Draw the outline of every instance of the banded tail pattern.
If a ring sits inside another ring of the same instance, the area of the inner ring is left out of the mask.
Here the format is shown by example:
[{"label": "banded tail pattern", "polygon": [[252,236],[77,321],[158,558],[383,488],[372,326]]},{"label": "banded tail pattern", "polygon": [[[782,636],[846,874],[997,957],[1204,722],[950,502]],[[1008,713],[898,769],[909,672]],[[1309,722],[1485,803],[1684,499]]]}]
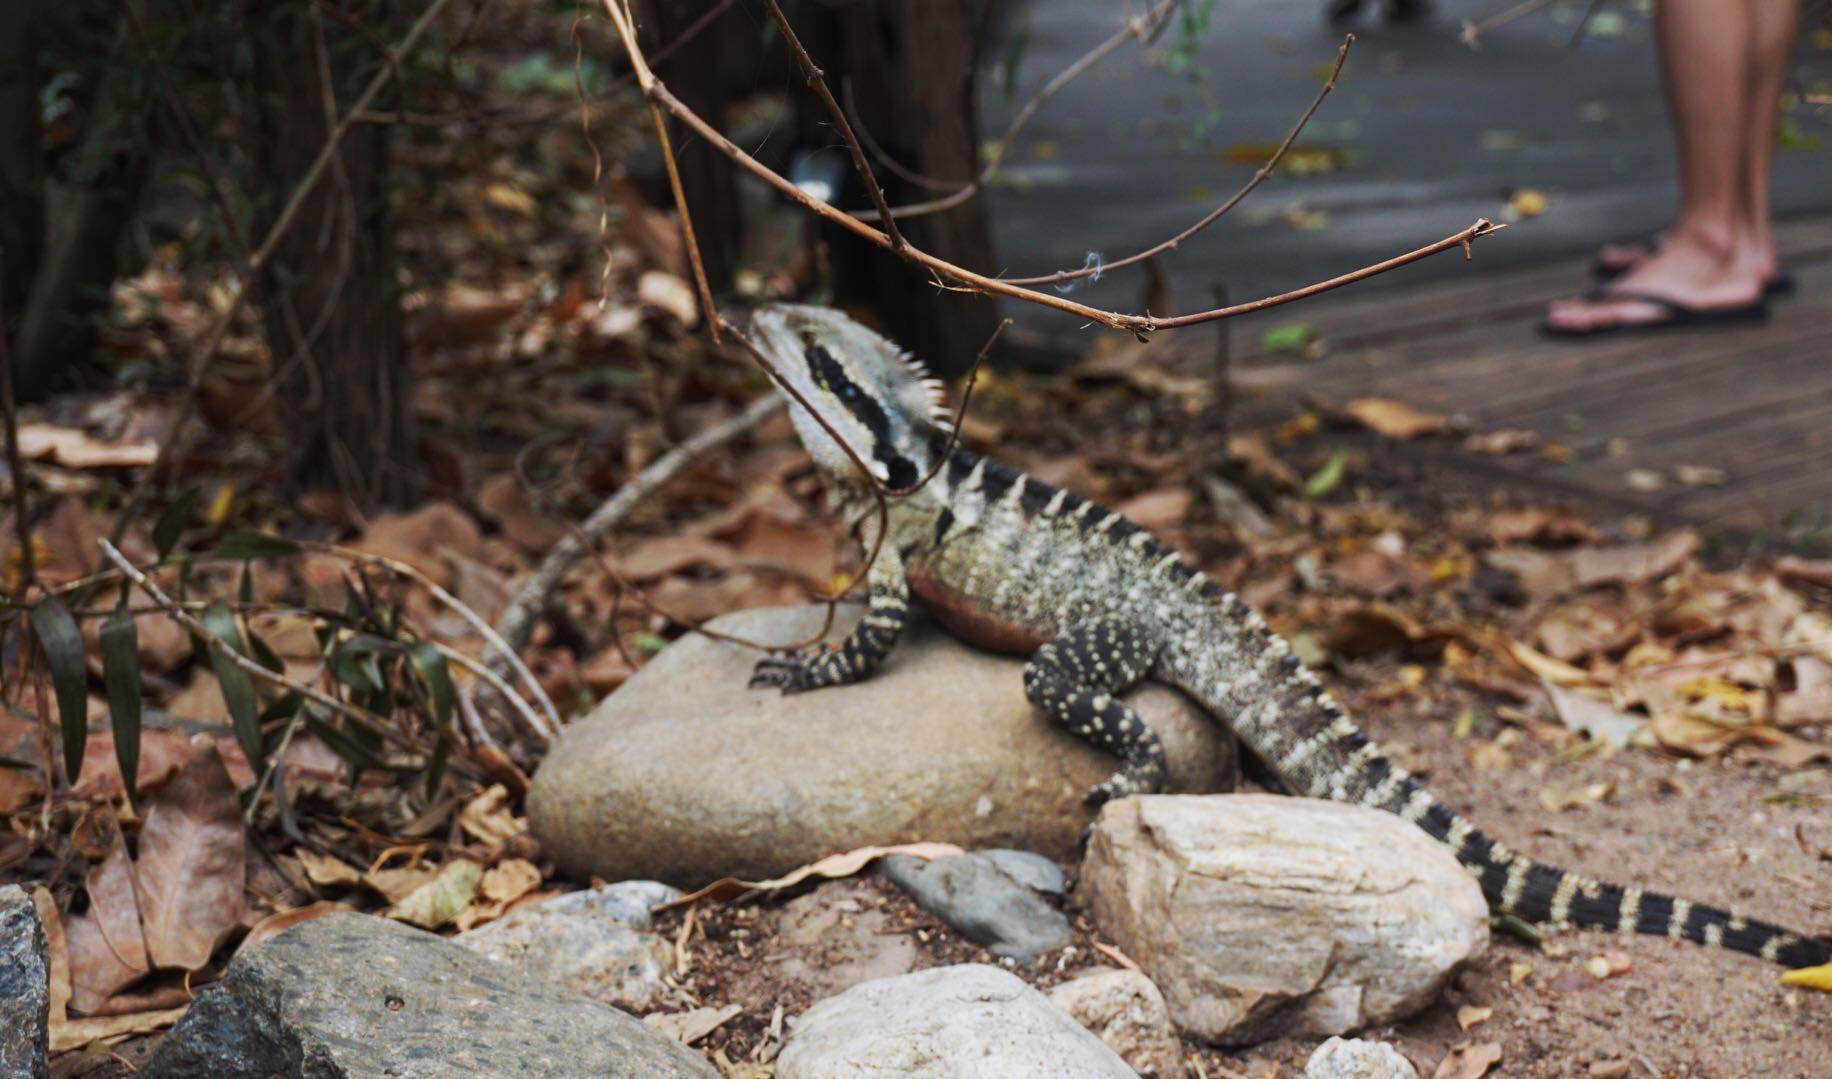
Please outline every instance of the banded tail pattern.
[{"label": "banded tail pattern", "polygon": [[1396,814],[1446,845],[1480,885],[1494,912],[1514,915],[1529,922],[1661,936],[1731,949],[1794,968],[1832,963],[1832,941],[1811,937],[1727,910],[1638,888],[1603,882],[1538,862],[1484,835],[1471,821],[1451,810],[1401,768],[1391,763],[1255,611],[1229,594],[1193,625],[1168,657],[1166,676],[1218,714],[1234,717],[1233,728],[1246,745],[1295,793],[1362,805]]}]

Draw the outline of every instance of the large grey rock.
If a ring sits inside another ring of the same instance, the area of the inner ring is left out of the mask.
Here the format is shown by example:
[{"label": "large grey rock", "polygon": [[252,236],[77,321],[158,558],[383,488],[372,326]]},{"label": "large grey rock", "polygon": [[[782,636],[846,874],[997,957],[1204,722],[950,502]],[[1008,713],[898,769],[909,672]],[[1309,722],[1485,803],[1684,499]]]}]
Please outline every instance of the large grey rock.
[{"label": "large grey rock", "polygon": [[626,1014],[568,991],[545,984],[426,932],[381,918],[340,912],[305,923],[234,959],[224,980],[203,991],[140,1074],[157,1077],[288,1075],[319,1079],[352,1076],[717,1076],[708,1062]]},{"label": "large grey rock", "polygon": [[1029,962],[1071,942],[1074,933],[1066,916],[1036,891],[1010,874],[993,859],[973,853],[931,859],[894,854],[881,860],[879,872],[911,894],[919,906],[995,954]]},{"label": "large grey rock", "polygon": [[46,935],[31,897],[17,885],[0,886],[0,1076],[42,1077],[48,1074],[49,964]]},{"label": "large grey rock", "polygon": [[1134,1074],[1112,1050],[1021,980],[995,967],[971,964],[932,969],[861,984],[814,1005],[793,1024],[792,1033],[776,1062],[776,1079],[851,1079],[863,1075],[914,1077],[918,1079],[1024,1079],[1129,1077]]},{"label": "large grey rock", "polygon": [[660,1003],[669,991],[664,979],[674,957],[671,944],[647,930],[652,906],[679,896],[679,891],[656,882],[628,881],[573,893],[517,908],[499,919],[453,937],[453,941],[491,959],[504,962],[535,979],[555,984],[607,1004],[644,1011]]},{"label": "large grey rock", "polygon": [[1089,972],[1061,984],[1050,991],[1047,998],[1096,1035],[1141,1075],[1155,1079],[1179,1079],[1186,1074],[1182,1048],[1174,1029],[1165,1000],[1155,985],[1141,973],[1120,968]]},{"label": "large grey rock", "polygon": [[[1029,705],[1022,690],[1022,660],[971,650],[921,619],[911,625],[881,672],[859,684],[785,696],[773,689],[746,689],[757,652],[694,635],[672,645],[563,736],[536,774],[528,805],[533,832],[564,870],[577,877],[650,877],[690,888],[727,875],[750,879],[773,876],[832,853],[866,845],[931,840],[976,847],[1011,846],[1071,859],[1091,814],[1081,803],[1085,792],[1113,772],[1115,759],[1058,728]],[[1231,790],[1236,777],[1234,740],[1202,711],[1173,690],[1149,685],[1129,697],[1165,741],[1176,791]],[[822,607],[745,610],[711,622],[714,630],[768,643],[792,643],[820,629]],[[835,638],[858,620],[854,607],[835,620]]]},{"label": "large grey rock", "polygon": [[1356,806],[1271,795],[1159,796],[1124,799],[1104,807],[1091,838],[1078,894],[1097,924],[1161,988],[1182,1031],[1223,1044],[1246,1044],[1275,1035],[1332,1035],[1400,1018],[1430,1004],[1456,967],[1486,948],[1489,911],[1477,885],[1445,848],[1395,816]]},{"label": "large grey rock", "polygon": [[1331,1037],[1314,1051],[1306,1064],[1305,1079],[1418,1079],[1418,1073],[1412,1064],[1387,1042]]}]

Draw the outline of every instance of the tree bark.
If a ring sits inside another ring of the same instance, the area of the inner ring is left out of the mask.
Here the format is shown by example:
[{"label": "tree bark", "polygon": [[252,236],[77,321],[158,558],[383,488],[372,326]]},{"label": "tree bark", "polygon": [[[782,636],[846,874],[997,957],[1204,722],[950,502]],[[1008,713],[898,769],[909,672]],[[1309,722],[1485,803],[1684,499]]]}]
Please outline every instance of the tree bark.
[{"label": "tree bark", "polygon": [[[727,291],[741,253],[743,232],[741,208],[736,185],[737,165],[693,135],[682,125],[670,119],[670,133],[709,283],[715,293]],[[733,76],[755,66],[755,27],[735,11],[726,11],[656,69],[659,77],[686,105],[716,125],[723,126],[725,106],[747,87]],[[655,34],[651,49],[666,47],[692,26],[718,0],[654,0],[649,5]]]},{"label": "tree bark", "polygon": [[[847,3],[828,10],[816,4],[803,7],[813,32],[809,44],[837,94],[847,81],[864,125],[886,152],[920,174],[942,181],[969,182],[981,169],[977,103],[978,61],[994,10],[994,0],[882,0]],[[832,252],[837,299],[867,302],[880,312],[892,337],[946,375],[963,373],[998,323],[997,305],[989,296],[941,290],[902,260],[828,225],[821,235]],[[948,211],[898,222],[909,240],[945,260],[980,269],[996,266],[984,194]],[[798,98],[804,136],[816,145],[837,144],[829,116],[810,93]],[[880,165],[873,166],[892,204],[933,199],[937,192],[897,181]],[[854,203],[869,205],[862,192]],[[831,10],[824,26],[821,11]]]},{"label": "tree bark", "polygon": [[0,3],[0,147],[9,148],[0,152],[0,335],[11,336],[11,322],[22,312],[43,251],[44,229],[42,136],[39,128],[37,4],[29,2]]},{"label": "tree bark", "polygon": [[[288,294],[306,335],[302,355],[275,302],[262,303],[265,337],[297,432],[290,479],[299,488],[335,486],[362,508],[411,504],[419,489],[393,231],[387,199],[387,125],[360,124],[345,133],[327,176],[315,188],[275,248],[261,281],[263,299]],[[337,117],[381,57],[341,21],[316,18],[309,0],[270,0],[251,9],[250,28],[254,52],[257,132],[253,154],[262,182],[261,218],[256,235],[264,234],[326,143]],[[373,25],[385,24],[391,6],[384,0],[354,14]]]}]

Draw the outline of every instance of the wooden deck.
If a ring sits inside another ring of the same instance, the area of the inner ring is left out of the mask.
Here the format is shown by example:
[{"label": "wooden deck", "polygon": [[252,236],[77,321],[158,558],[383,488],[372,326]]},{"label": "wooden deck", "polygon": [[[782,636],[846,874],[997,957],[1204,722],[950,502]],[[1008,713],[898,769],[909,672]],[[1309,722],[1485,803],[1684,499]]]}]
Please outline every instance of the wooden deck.
[{"label": "wooden deck", "polygon": [[[1249,400],[1240,411],[1245,423],[1285,414],[1300,398],[1339,404],[1357,396],[1391,397],[1433,411],[1466,416],[1474,431],[1527,427],[1570,452],[1563,462],[1539,451],[1500,457],[1469,453],[1449,439],[1422,440],[1403,449],[1434,465],[1491,475],[1499,481],[1586,495],[1654,516],[1736,533],[1768,533],[1832,525],[1832,216],[1790,221],[1777,233],[1783,259],[1799,281],[1798,292],[1775,303],[1772,320],[1762,325],[1569,342],[1542,338],[1536,328],[1548,300],[1572,292],[1585,281],[1586,266],[1573,262],[1500,275],[1482,272],[1479,259],[1465,279],[1411,290],[1398,281],[1377,292],[1348,289],[1308,303],[1237,321],[1233,327],[1235,383]],[[1307,363],[1253,353],[1266,327],[1299,319],[1313,325],[1328,345],[1325,357]],[[1721,469],[1722,485],[1688,486],[1677,478],[1682,465]],[[1662,476],[1659,490],[1634,490],[1626,478],[1635,469]],[[1186,363],[1204,343],[1188,338],[1175,348]]]}]

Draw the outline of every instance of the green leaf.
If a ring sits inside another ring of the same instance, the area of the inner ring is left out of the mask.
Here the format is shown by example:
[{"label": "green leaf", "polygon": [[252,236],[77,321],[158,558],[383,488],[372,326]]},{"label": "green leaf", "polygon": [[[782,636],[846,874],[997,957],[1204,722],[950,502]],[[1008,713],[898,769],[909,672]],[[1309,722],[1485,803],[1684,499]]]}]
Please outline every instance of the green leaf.
[{"label": "green leaf", "polygon": [[163,561],[175,547],[183,532],[195,522],[198,493],[197,488],[191,488],[180,494],[160,516],[153,529],[153,539],[159,560]]},{"label": "green leaf", "polygon": [[447,731],[441,729],[437,734],[426,774],[425,785],[426,796],[430,799],[436,795],[443,781],[450,755],[453,739]]},{"label": "green leaf", "polygon": [[1268,352],[1300,352],[1317,337],[1316,331],[1309,323],[1295,322],[1274,326],[1264,331],[1261,336],[1261,347]]},{"label": "green leaf", "polygon": [[455,698],[455,692],[447,660],[431,643],[423,641],[415,644],[407,652],[408,658],[428,687],[433,709],[433,719],[440,728],[449,727]]},{"label": "green leaf", "polygon": [[1305,481],[1302,493],[1307,500],[1318,500],[1328,495],[1340,484],[1347,471],[1348,457],[1343,453],[1336,453],[1320,468]]},{"label": "green leaf", "polygon": [[80,632],[72,615],[55,596],[47,596],[32,609],[32,623],[49,664],[62,729],[67,777],[73,784],[80,772],[87,738],[86,695],[87,676]]},{"label": "green leaf", "polygon": [[218,546],[217,555],[229,559],[259,559],[291,556],[300,552],[303,548],[295,541],[269,533],[246,530],[241,530],[227,534]]},{"label": "green leaf", "polygon": [[652,632],[642,631],[631,634],[627,641],[628,646],[634,651],[647,657],[652,657],[658,654],[668,646],[669,642],[666,638]]},{"label": "green leaf", "polygon": [[253,658],[263,666],[274,673],[281,674],[285,673],[285,663],[262,638],[251,629],[246,636]]},{"label": "green leaf", "polygon": [[[256,698],[250,675],[226,656],[212,647],[209,651],[210,664],[217,677],[226,706],[230,712],[236,738],[257,776],[263,768],[265,755],[260,723],[256,710]],[[220,601],[211,604],[202,614],[201,620],[213,635],[237,654],[245,654],[238,626],[230,609]]]},{"label": "green leaf", "polygon": [[117,609],[104,623],[100,631],[100,641],[104,670],[104,683],[110,710],[116,755],[129,803],[137,803],[137,779],[142,727],[142,693],[137,651],[137,633],[133,617],[124,606]]}]

